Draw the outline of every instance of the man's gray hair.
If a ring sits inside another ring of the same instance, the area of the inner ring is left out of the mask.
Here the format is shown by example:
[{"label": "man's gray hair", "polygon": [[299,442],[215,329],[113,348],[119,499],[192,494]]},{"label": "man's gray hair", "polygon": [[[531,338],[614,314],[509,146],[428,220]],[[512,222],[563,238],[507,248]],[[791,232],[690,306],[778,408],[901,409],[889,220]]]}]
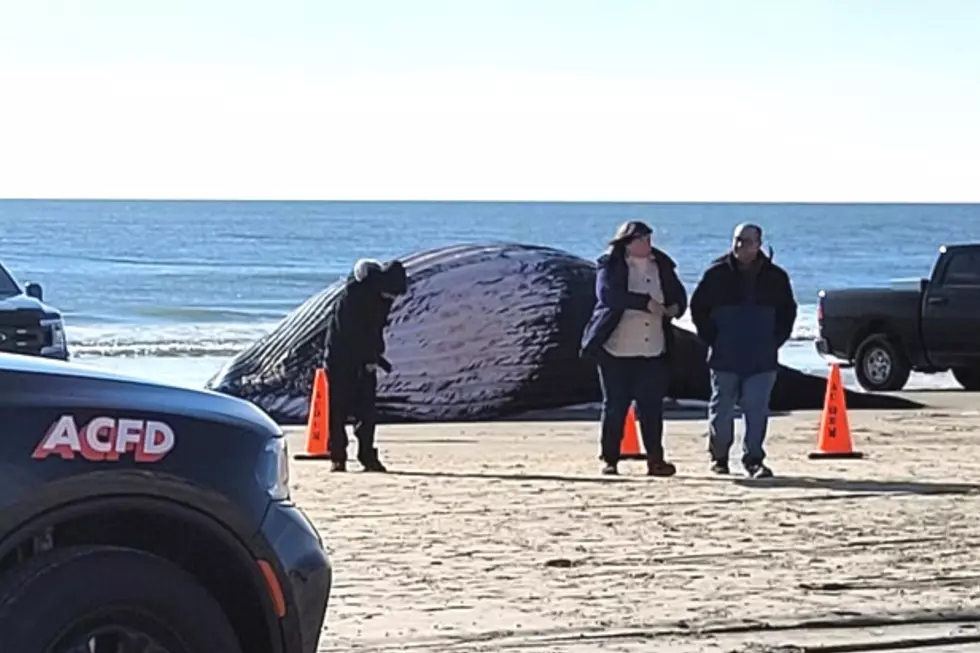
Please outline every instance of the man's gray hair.
[{"label": "man's gray hair", "polygon": [[374,259],[367,258],[363,258],[356,261],[353,270],[354,277],[357,282],[363,282],[372,272],[379,272],[382,270],[382,266],[380,262]]},{"label": "man's gray hair", "polygon": [[762,241],[763,233],[762,227],[755,223],[745,222],[737,225],[734,231],[736,235],[742,232],[747,229],[752,229],[757,235],[757,237],[760,242]]}]

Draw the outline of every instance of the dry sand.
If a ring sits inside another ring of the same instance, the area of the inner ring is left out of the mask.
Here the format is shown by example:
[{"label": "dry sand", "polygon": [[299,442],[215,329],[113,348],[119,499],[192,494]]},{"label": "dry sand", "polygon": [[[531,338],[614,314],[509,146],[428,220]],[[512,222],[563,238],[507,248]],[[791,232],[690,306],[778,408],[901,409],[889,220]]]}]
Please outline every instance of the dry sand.
[{"label": "dry sand", "polygon": [[[380,446],[391,475],[362,474],[355,462],[349,474],[331,474],[325,462],[292,462],[294,497],[320,529],[335,564],[335,584],[319,651],[427,651],[443,653],[485,651],[864,651],[866,643],[924,638],[917,651],[978,651],[980,643],[952,646],[957,637],[980,641],[980,521],[980,394],[952,392],[910,394],[928,408],[901,412],[850,411],[855,448],[867,454],[864,460],[807,460],[816,438],[819,413],[807,412],[773,417],[767,448],[776,479],[749,480],[735,464],[729,478],[708,474],[702,411],[677,415],[666,424],[666,446],[680,472],[670,479],[644,477],[642,462],[624,462],[619,478],[601,477],[597,457],[597,422],[590,420],[387,426],[379,428]],[[293,451],[302,447],[302,429],[289,429]],[[952,637],[947,647],[924,648],[936,638]]]}]

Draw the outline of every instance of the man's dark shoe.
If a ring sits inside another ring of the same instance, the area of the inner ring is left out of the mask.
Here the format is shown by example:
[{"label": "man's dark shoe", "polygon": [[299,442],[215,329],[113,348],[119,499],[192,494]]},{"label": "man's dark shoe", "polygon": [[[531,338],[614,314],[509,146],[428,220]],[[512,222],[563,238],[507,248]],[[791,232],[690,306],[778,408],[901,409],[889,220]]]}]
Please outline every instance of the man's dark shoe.
[{"label": "man's dark shoe", "polygon": [[654,461],[648,461],[647,466],[647,476],[665,477],[669,477],[676,474],[676,466],[669,462],[662,460],[658,460]]},{"label": "man's dark shoe", "polygon": [[332,461],[331,466],[331,472],[346,472],[347,470],[345,461]]},{"label": "man's dark shoe", "polygon": [[608,463],[602,468],[602,475],[618,475],[617,465]]},{"label": "man's dark shoe", "polygon": [[768,467],[761,463],[753,463],[745,466],[746,473],[749,477],[758,479],[765,478],[769,478],[773,476],[773,472]]},{"label": "man's dark shoe", "polygon": [[377,459],[372,459],[374,460],[362,461],[363,471],[368,472],[385,473],[389,470]]},{"label": "man's dark shoe", "polygon": [[710,469],[712,473],[722,475],[726,475],[730,473],[728,461],[722,460],[716,460],[718,461],[713,461]]},{"label": "man's dark shoe", "polygon": [[388,472],[386,468],[380,461],[379,454],[377,448],[372,448],[359,454],[358,458],[365,472],[374,472],[383,473]]}]

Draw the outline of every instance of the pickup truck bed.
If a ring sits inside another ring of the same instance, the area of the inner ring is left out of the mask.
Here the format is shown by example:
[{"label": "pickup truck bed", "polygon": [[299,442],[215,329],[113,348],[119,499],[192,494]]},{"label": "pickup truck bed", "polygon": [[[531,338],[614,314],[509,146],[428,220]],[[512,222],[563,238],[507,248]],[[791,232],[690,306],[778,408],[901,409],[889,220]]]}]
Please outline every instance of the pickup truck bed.
[{"label": "pickup truck bed", "polygon": [[819,293],[817,351],[823,356],[834,359],[846,367],[853,366],[860,386],[870,391],[895,391],[903,388],[912,371],[931,373],[950,371],[966,390],[980,390],[980,244],[961,244],[941,247],[931,275],[911,288],[885,287],[824,290]]}]

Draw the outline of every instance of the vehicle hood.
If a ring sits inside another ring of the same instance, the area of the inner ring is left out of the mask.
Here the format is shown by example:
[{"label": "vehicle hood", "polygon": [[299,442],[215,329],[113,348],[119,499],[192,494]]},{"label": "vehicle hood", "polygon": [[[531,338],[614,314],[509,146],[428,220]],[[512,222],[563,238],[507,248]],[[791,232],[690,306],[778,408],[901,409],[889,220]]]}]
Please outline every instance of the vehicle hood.
[{"label": "vehicle hood", "polygon": [[0,389],[6,402],[15,402],[27,406],[57,405],[64,407],[86,408],[93,407],[110,410],[135,411],[217,421],[274,436],[282,435],[282,430],[265,412],[250,402],[217,392],[180,387],[83,365],[76,362],[67,362],[46,358],[0,353]]},{"label": "vehicle hood", "polygon": [[41,313],[46,316],[55,317],[60,317],[60,313],[52,307],[30,296],[22,294],[6,297],[0,297],[0,312],[21,311],[31,311]]}]

